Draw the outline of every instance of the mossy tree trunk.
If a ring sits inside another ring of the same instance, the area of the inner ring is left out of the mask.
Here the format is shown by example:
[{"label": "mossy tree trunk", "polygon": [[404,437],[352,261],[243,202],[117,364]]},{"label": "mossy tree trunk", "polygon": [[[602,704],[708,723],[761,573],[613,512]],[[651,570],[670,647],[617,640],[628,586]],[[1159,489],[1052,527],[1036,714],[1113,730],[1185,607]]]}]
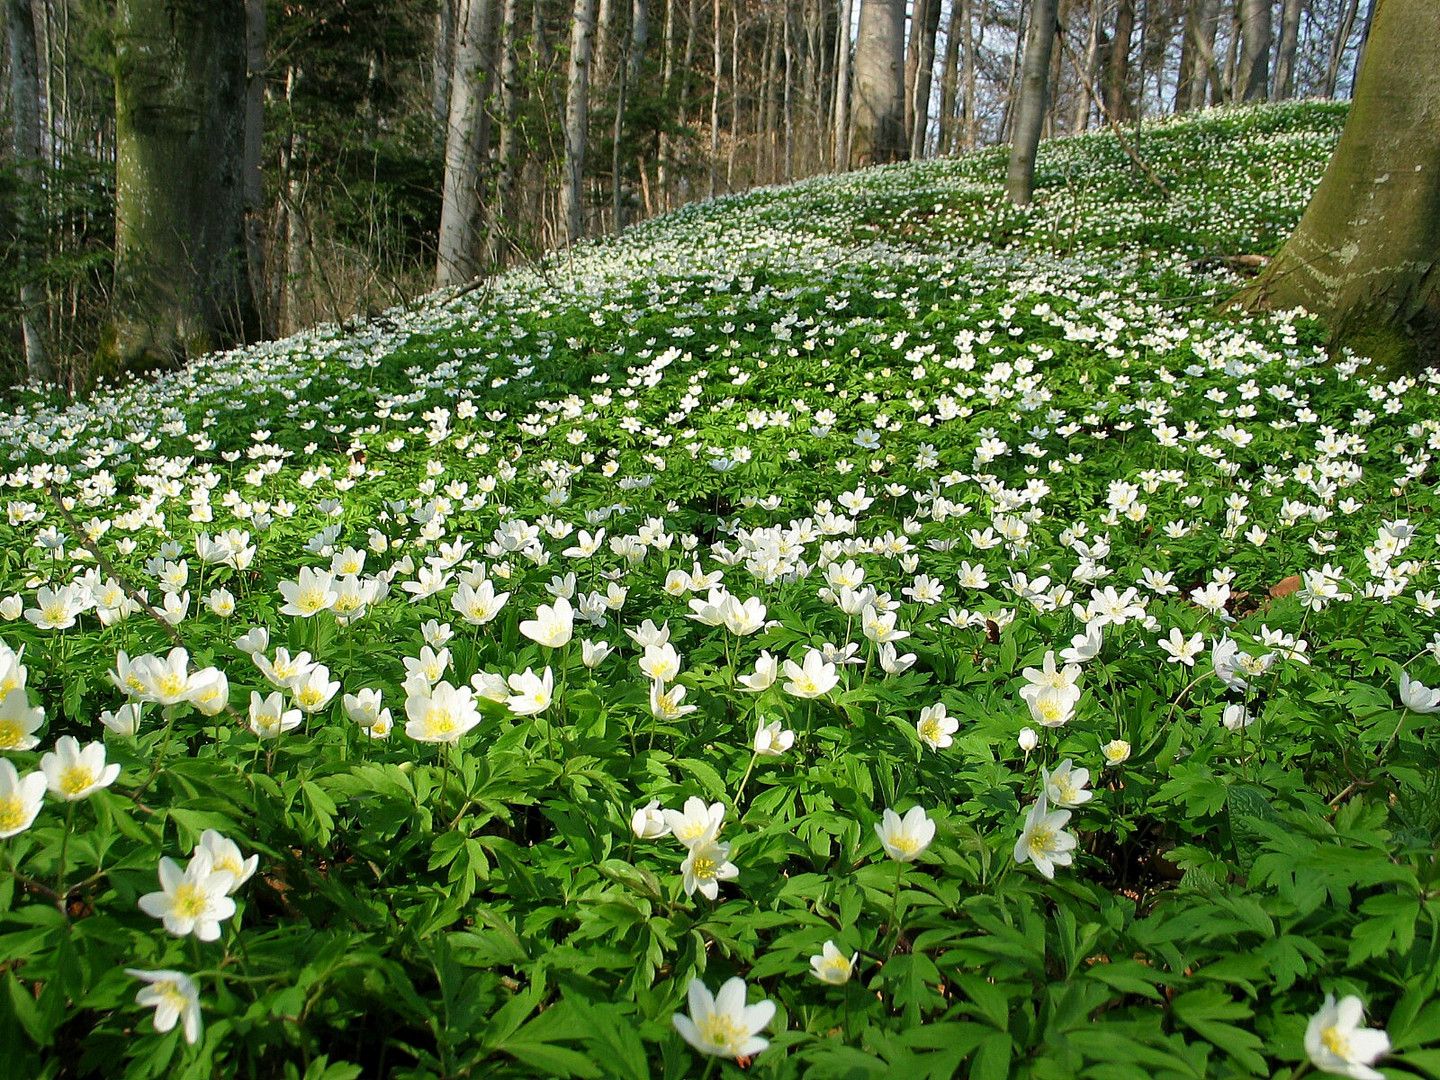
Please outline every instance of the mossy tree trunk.
[{"label": "mossy tree trunk", "polygon": [[33,0],[7,0],[3,9],[9,52],[11,135],[18,175],[23,185],[11,209],[15,225],[15,240],[22,280],[20,287],[20,317],[28,379],[41,382],[53,381],[56,373],[45,341],[46,305],[44,290],[39,281],[41,210],[43,205],[41,193],[40,83]]},{"label": "mossy tree trunk", "polygon": [[111,336],[97,363],[97,374],[178,366],[194,355],[254,337],[256,308],[245,260],[245,206],[243,176],[247,84],[245,0],[119,0],[115,23],[116,155],[116,286]]},{"label": "mossy tree trunk", "polygon": [[1332,160],[1296,231],[1260,278],[1236,300],[1251,310],[1304,308],[1328,321],[1333,349],[1347,346],[1394,371],[1413,364],[1440,365],[1440,68],[1430,50],[1415,47],[1415,43],[1440,41],[1440,5],[1431,0],[1380,0],[1346,126]]}]

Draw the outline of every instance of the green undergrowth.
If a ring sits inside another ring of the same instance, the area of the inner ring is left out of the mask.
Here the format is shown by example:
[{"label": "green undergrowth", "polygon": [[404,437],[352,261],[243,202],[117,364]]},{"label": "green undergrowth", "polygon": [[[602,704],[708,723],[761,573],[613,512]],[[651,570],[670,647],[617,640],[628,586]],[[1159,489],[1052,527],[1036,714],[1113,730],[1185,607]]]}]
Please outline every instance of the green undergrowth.
[{"label": "green undergrowth", "polygon": [[1326,361],[1320,326],[1300,313],[1251,318],[1218,312],[1240,279],[1230,258],[1274,251],[1297,219],[1345,119],[1333,104],[1300,103],[1192,116],[1126,133],[1150,177],[1104,132],[1044,146],[1031,209],[1003,200],[999,151],[825,178],[703,203],[346,334],[329,326],[55,408],[37,400],[0,420],[6,510],[0,535],[0,1057],[16,1077],[658,1076],[1146,1078],[1278,1076],[1369,1067],[1379,1036],[1361,1034],[1350,996],[1387,1035],[1386,1076],[1440,1077],[1440,770],[1437,766],[1436,380],[1379,375],[1359,356]]}]

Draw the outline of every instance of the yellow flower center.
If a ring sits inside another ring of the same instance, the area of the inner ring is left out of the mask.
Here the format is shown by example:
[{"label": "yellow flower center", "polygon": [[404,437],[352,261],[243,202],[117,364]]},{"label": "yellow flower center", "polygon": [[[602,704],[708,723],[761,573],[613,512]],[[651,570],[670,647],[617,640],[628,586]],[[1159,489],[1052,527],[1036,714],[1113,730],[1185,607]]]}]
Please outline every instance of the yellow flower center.
[{"label": "yellow flower center", "polygon": [[890,846],[907,856],[917,854],[920,846],[916,838],[906,832],[893,835],[890,839]]},{"label": "yellow flower center", "polygon": [[311,589],[297,594],[296,605],[303,614],[314,614],[326,606],[324,592],[318,589]]},{"label": "yellow flower center", "polygon": [[1032,858],[1045,857],[1052,848],[1054,837],[1054,831],[1046,827],[1038,827],[1030,833],[1028,841],[1028,849]]},{"label": "yellow flower center", "polygon": [[450,710],[439,706],[432,706],[426,713],[426,731],[429,736],[440,738],[453,734],[457,731],[458,725]]},{"label": "yellow flower center", "polygon": [[939,741],[941,737],[941,731],[938,723],[935,719],[931,718],[921,722],[920,729],[920,734],[922,739],[928,742],[935,743]]},{"label": "yellow flower center", "polygon": [[707,1044],[727,1054],[734,1054],[749,1034],[737,1024],[732,1016],[727,1013],[713,1013],[699,1020],[696,1025],[701,1036]]},{"label": "yellow flower center", "polygon": [[184,675],[175,673],[167,673],[158,678],[155,685],[159,697],[176,697],[184,693],[187,680]]},{"label": "yellow flower center", "polygon": [[213,865],[216,871],[228,871],[232,873],[237,880],[242,876],[243,870],[242,865],[237,859],[228,857],[214,859]]},{"label": "yellow flower center", "polygon": [[12,794],[0,800],[0,832],[10,832],[19,830],[26,823],[27,817],[22,800],[18,795]]},{"label": "yellow flower center", "polygon": [[702,856],[694,859],[692,870],[693,876],[702,880],[709,880],[715,877],[718,867],[714,860]]},{"label": "yellow flower center", "polygon": [[0,749],[12,749],[18,746],[25,736],[18,723],[14,721],[0,721]]},{"label": "yellow flower center", "polygon": [[182,882],[175,891],[171,907],[174,914],[183,918],[198,919],[208,910],[209,902],[204,892],[195,884],[188,882]]},{"label": "yellow flower center", "polygon": [[1347,1061],[1351,1060],[1349,1039],[1337,1028],[1333,1026],[1324,1029],[1321,1033],[1321,1041],[1325,1048],[1338,1057]]},{"label": "yellow flower center", "polygon": [[61,790],[64,795],[74,797],[97,783],[99,778],[95,771],[82,763],[77,763],[64,770],[61,774],[60,781]]}]

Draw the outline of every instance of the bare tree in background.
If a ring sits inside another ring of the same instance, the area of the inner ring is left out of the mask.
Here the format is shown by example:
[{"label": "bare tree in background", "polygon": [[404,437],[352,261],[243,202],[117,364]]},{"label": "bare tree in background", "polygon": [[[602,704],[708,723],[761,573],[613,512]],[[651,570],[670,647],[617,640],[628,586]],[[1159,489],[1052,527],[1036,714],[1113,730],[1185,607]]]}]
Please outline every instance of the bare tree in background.
[{"label": "bare tree in background", "polygon": [[1049,101],[1049,77],[1052,52],[1058,26],[1058,0],[1034,0],[1025,48],[1019,99],[1015,111],[1014,131],[1005,185],[1006,194],[1017,205],[1027,205],[1032,201],[1035,157]]},{"label": "bare tree in background", "polygon": [[904,84],[905,9],[904,0],[861,0],[859,24],[855,46],[852,114],[851,161],[863,165],[899,161],[909,147],[904,124],[905,113]]}]

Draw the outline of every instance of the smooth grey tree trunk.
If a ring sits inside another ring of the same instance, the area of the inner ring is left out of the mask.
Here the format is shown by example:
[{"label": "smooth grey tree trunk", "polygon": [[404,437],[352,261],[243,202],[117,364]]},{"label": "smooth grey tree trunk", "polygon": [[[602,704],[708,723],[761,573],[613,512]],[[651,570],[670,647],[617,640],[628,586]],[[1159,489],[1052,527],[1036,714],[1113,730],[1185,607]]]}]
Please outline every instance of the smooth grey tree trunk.
[{"label": "smooth grey tree trunk", "polygon": [[457,24],[447,129],[444,177],[435,284],[438,289],[469,281],[478,274],[481,254],[482,187],[489,148],[489,120],[485,105],[489,89],[489,40],[493,31],[493,0],[463,0]]},{"label": "smooth grey tree trunk", "polygon": [[1131,100],[1129,84],[1130,58],[1133,41],[1136,11],[1135,0],[1119,0],[1115,20],[1114,31],[1105,68],[1104,87],[1104,106],[1107,117],[1119,124],[1129,119]]},{"label": "smooth grey tree trunk", "polygon": [[116,166],[116,289],[111,332],[97,359],[98,373],[177,366],[190,357],[253,337],[257,313],[245,264],[243,171],[247,80],[245,14],[241,3],[212,4],[206,0],[119,0],[115,20]]},{"label": "smooth grey tree trunk", "polygon": [[40,79],[34,13],[31,0],[4,0],[10,61],[10,104],[13,151],[19,178],[24,186],[13,207],[21,279],[20,294],[20,314],[27,376],[31,381],[52,382],[56,374],[46,342],[46,305],[44,291],[36,277],[42,221],[41,168]]},{"label": "smooth grey tree trunk", "polygon": [[487,219],[485,258],[488,265],[498,267],[505,259],[506,229],[513,219],[515,184],[518,165],[517,132],[520,98],[520,76],[516,36],[518,19],[519,0],[503,0],[499,49],[499,75],[500,121],[497,152],[497,175],[494,205]]},{"label": "smooth grey tree trunk", "polygon": [[1010,200],[1020,206],[1028,205],[1033,197],[1034,163],[1048,102],[1050,62],[1058,26],[1058,0],[1036,0],[1032,6],[1021,76],[1019,98],[1015,112],[1014,130],[1005,188]]},{"label": "smooth grey tree trunk", "polygon": [[939,119],[939,151],[943,154],[952,152],[954,148],[954,136],[957,125],[956,107],[957,103],[962,20],[969,22],[969,0],[952,0],[947,26],[946,45],[941,67]]},{"label": "smooth grey tree trunk", "polygon": [[1175,111],[1180,113],[1205,107],[1208,86],[1219,81],[1219,73],[1214,50],[1219,21],[1219,0],[1188,0],[1183,21],[1182,57],[1176,92]]},{"label": "smooth grey tree trunk", "polygon": [[912,90],[910,116],[909,156],[913,161],[924,157],[926,151],[936,43],[941,13],[940,0],[925,0],[923,19],[919,27],[918,52]]},{"label": "smooth grey tree trunk", "polygon": [[596,0],[575,0],[572,16],[570,52],[564,125],[564,167],[561,198],[567,243],[573,244],[585,234],[583,191],[589,110],[589,83],[592,46],[595,32]]},{"label": "smooth grey tree trunk", "polygon": [[1440,41],[1440,5],[1430,0],[1385,0],[1376,7],[1367,50],[1342,138],[1294,234],[1256,282],[1238,299],[1241,307],[1281,310],[1302,306],[1329,323],[1331,350],[1348,347],[1394,374],[1413,365],[1440,365],[1440,68],[1430,50],[1416,48],[1416,43]]},{"label": "smooth grey tree trunk", "polygon": [[1293,98],[1295,93],[1297,51],[1300,25],[1307,0],[1284,0],[1281,23],[1281,31],[1277,49],[1273,88],[1271,100],[1287,100]]},{"label": "smooth grey tree trunk", "polygon": [[1343,59],[1354,25],[1358,12],[1359,0],[1348,0],[1343,10],[1341,19],[1335,36],[1332,40],[1321,95],[1326,98],[1333,98],[1336,92],[1339,74]]},{"label": "smooth grey tree trunk", "polygon": [[1236,77],[1236,99],[1246,102],[1265,101],[1269,87],[1269,62],[1273,36],[1270,0],[1240,0],[1240,20],[1241,48]]},{"label": "smooth grey tree trunk", "polygon": [[862,0],[854,59],[854,86],[852,110],[851,162],[861,166],[900,160],[908,147],[905,130],[904,72],[905,16],[904,0]]},{"label": "smooth grey tree trunk", "polygon": [[1079,132],[1088,129],[1092,108],[1092,96],[1089,89],[1095,84],[1100,52],[1100,31],[1104,10],[1103,0],[1092,0],[1089,11],[1087,45],[1080,79],[1082,86],[1077,96],[1071,131]]},{"label": "smooth grey tree trunk", "polygon": [[431,57],[431,109],[438,148],[443,152],[445,146],[451,91],[451,77],[456,24],[455,9],[456,0],[439,0],[435,16]]},{"label": "smooth grey tree trunk", "polygon": [[837,35],[835,118],[833,137],[834,168],[839,172],[849,168],[850,156],[850,134],[851,70],[852,48],[850,36],[852,15],[852,0],[839,0],[840,18]]},{"label": "smooth grey tree trunk", "polygon": [[710,115],[709,195],[713,197],[718,193],[719,177],[720,119],[720,96],[723,71],[723,50],[721,0],[713,0],[713,57]]}]

